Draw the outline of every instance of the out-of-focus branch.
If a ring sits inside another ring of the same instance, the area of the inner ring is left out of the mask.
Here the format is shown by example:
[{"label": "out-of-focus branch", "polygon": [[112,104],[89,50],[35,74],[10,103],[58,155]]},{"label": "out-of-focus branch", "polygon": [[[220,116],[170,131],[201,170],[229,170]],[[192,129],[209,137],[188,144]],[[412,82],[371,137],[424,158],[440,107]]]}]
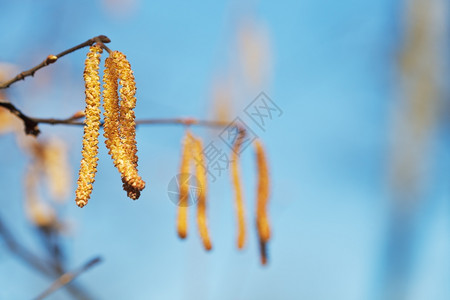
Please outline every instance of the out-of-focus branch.
[{"label": "out-of-focus branch", "polygon": [[[29,251],[16,240],[14,236],[6,225],[0,217],[0,238],[3,238],[5,244],[9,251],[24,262],[29,266],[35,270],[48,277],[53,278],[62,274],[63,273],[59,271],[57,265],[47,260],[36,255]],[[65,286],[68,292],[76,299],[81,299],[86,300],[91,298],[81,287],[76,285],[74,283]]]},{"label": "out-of-focus branch", "polygon": [[0,90],[8,88],[11,85],[16,82],[24,79],[29,76],[34,76],[35,72],[42,68],[43,68],[55,62],[60,58],[68,54],[83,48],[89,46],[93,45],[95,43],[99,44],[102,48],[109,52],[111,51],[103,44],[111,42],[109,38],[103,35],[101,35],[90,39],[85,42],[64,51],[56,55],[49,55],[46,59],[36,66],[26,71],[24,71],[18,74],[13,78],[1,84],[0,85]]},{"label": "out-of-focus branch", "polygon": [[27,250],[27,249],[18,243],[12,234],[7,227],[0,218],[0,237],[2,237],[8,249],[13,253],[23,260],[23,261],[34,269],[48,276],[52,276],[54,274],[51,268],[48,267],[52,264],[43,262],[43,260]]},{"label": "out-of-focus branch", "polygon": [[96,257],[90,260],[82,266],[74,271],[63,274],[56,280],[52,283],[52,285],[37,297],[36,296],[36,300],[40,300],[45,298],[58,289],[68,284],[77,277],[102,261],[100,257]]}]

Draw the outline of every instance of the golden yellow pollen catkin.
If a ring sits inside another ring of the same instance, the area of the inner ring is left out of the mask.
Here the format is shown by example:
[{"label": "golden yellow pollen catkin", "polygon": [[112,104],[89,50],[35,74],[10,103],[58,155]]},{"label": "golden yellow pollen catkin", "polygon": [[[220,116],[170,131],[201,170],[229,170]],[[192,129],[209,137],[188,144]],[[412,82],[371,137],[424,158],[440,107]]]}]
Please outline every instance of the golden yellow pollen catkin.
[{"label": "golden yellow pollen catkin", "polygon": [[257,167],[258,181],[257,190],[256,223],[260,244],[261,259],[263,264],[266,264],[267,260],[267,252],[266,245],[270,238],[270,227],[267,214],[267,208],[269,197],[269,177],[268,170],[267,161],[263,146],[259,140],[254,141],[256,156]]},{"label": "golden yellow pollen catkin", "polygon": [[237,218],[238,232],[237,244],[239,249],[243,248],[245,244],[246,238],[245,210],[242,193],[242,188],[239,169],[239,154],[242,143],[245,136],[245,130],[238,128],[239,132],[232,149],[231,158],[231,170],[232,182],[235,192],[235,206]]},{"label": "golden yellow pollen catkin", "polygon": [[[134,200],[139,198],[141,192],[145,187],[145,183],[138,174],[137,166],[138,162],[136,142],[136,128],[134,110],[136,103],[135,93],[136,89],[134,77],[129,63],[125,56],[121,52],[113,51],[105,61],[104,84],[103,99],[104,97],[104,115],[105,119],[104,128],[105,143],[114,162],[121,175],[124,189],[129,197]],[[118,92],[119,84],[122,86]],[[119,100],[119,93],[120,91],[120,103]]]},{"label": "golden yellow pollen catkin", "polygon": [[103,128],[104,130],[105,144],[113,160],[115,165],[121,174],[122,178],[123,178],[125,171],[124,163],[125,163],[121,149],[121,145],[119,117],[119,106],[118,83],[118,73],[112,56],[105,59],[105,66],[103,78],[103,90],[104,124]]},{"label": "golden yellow pollen catkin", "polygon": [[145,183],[139,175],[137,170],[138,162],[136,139],[136,129],[134,109],[136,105],[136,96],[135,98],[136,88],[135,79],[129,62],[124,54],[115,50],[111,55],[115,60],[118,70],[121,88],[119,89],[121,102],[120,103],[119,120],[121,127],[121,131],[122,145],[124,152],[128,157],[129,162],[128,166],[130,175],[126,176],[126,184],[130,186],[131,190],[129,193],[133,193],[136,191],[142,191],[145,187]]},{"label": "golden yellow pollen catkin", "polygon": [[86,98],[85,119],[83,143],[82,157],[76,194],[76,204],[80,207],[85,206],[89,200],[92,189],[92,185],[95,180],[95,176],[97,169],[98,138],[100,123],[100,86],[99,69],[100,57],[102,50],[99,45],[90,46],[90,50],[85,61],[84,79],[85,83],[85,94]]},{"label": "golden yellow pollen catkin", "polygon": [[206,167],[204,158],[202,141],[198,137],[193,141],[194,145],[194,156],[196,165],[195,170],[196,177],[198,181],[198,188],[197,195],[198,199],[197,208],[197,220],[199,232],[201,238],[205,249],[210,250],[212,249],[212,245],[210,237],[208,231],[206,211],[207,205],[206,206],[207,184],[207,178],[205,169]]},{"label": "golden yellow pollen catkin", "polygon": [[188,221],[187,217],[188,217],[189,194],[190,164],[192,157],[191,150],[193,137],[189,131],[186,131],[185,137],[183,141],[182,153],[180,166],[179,183],[178,181],[179,189],[178,216],[177,221],[177,228],[178,236],[183,239],[187,236]]}]

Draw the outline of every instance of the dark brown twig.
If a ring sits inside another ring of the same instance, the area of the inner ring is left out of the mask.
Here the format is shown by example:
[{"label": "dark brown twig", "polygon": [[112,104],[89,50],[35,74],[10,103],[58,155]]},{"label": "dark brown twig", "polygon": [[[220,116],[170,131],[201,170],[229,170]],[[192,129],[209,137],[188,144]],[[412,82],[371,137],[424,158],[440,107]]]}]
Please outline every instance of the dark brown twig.
[{"label": "dark brown twig", "polygon": [[[229,125],[229,122],[217,121],[199,120],[191,118],[169,118],[165,119],[144,119],[136,120],[136,125],[174,125],[193,126],[214,127],[218,127],[220,128]],[[55,124],[74,125],[84,125],[83,121],[79,121],[72,119],[57,119],[51,118],[47,119],[37,118],[30,118],[37,123],[42,124],[57,125]],[[103,126],[103,123],[100,124]]]},{"label": "dark brown twig", "polygon": [[24,79],[29,76],[34,76],[35,72],[42,68],[47,66],[55,62],[60,58],[68,54],[78,50],[85,47],[93,45],[94,43],[98,43],[102,48],[109,52],[110,52],[109,48],[104,45],[105,43],[109,43],[110,39],[103,35],[101,35],[90,39],[85,42],[64,51],[56,55],[49,55],[46,59],[36,66],[26,71],[20,73],[10,80],[0,84],[0,90],[8,88],[11,85],[16,82]]},{"label": "dark brown twig", "polygon": [[[35,118],[27,116],[11,103],[9,102],[0,100],[0,107],[4,107],[23,121],[25,128],[25,133],[37,136],[40,132],[37,124],[47,124],[54,125],[58,124],[71,125],[84,125],[84,122],[78,121],[83,115],[75,115],[66,119],[44,118]],[[226,121],[217,121],[199,120],[191,118],[169,118],[165,119],[143,119],[135,121],[137,125],[177,125],[192,126],[215,127],[221,128],[229,125],[230,123]]]},{"label": "dark brown twig", "polygon": [[7,109],[13,114],[22,120],[24,124],[25,128],[25,132],[26,134],[30,134],[36,136],[40,133],[40,131],[38,127],[38,123],[36,121],[22,113],[22,112],[11,103],[6,101],[1,101],[0,99],[0,107],[3,107]]},{"label": "dark brown twig", "polygon": [[[104,44],[110,42],[109,38],[103,35],[98,36],[90,39],[85,42],[64,51],[56,55],[50,55],[42,62],[38,65],[26,71],[20,73],[10,80],[0,84],[0,90],[8,88],[11,84],[24,79],[29,76],[33,76],[35,72],[44,67],[57,61],[61,57],[80,49],[97,43],[98,45],[109,53],[112,51]],[[25,133],[37,136],[40,132],[37,124],[49,124],[54,125],[58,124],[73,125],[85,125],[80,121],[76,121],[81,117],[71,117],[66,119],[42,118],[33,118],[26,115],[10,102],[0,100],[0,106],[5,108],[23,121],[25,128]],[[170,125],[181,125],[188,126],[192,125],[196,126],[215,127],[224,127],[228,125],[228,122],[214,121],[198,120],[190,118],[173,118],[169,119],[151,119],[137,120],[136,125],[161,125],[165,124]]]},{"label": "dark brown twig", "polygon": [[58,289],[68,284],[72,281],[77,277],[102,261],[100,257],[96,257],[87,262],[83,266],[79,268],[74,271],[63,274],[56,280],[52,283],[50,287],[43,292],[37,297],[36,296],[36,300],[40,300],[45,298]]},{"label": "dark brown twig", "polygon": [[[98,36],[94,38],[93,38],[98,45],[100,45],[101,48],[105,50],[106,50],[110,55],[112,51],[103,43],[108,43],[110,42],[109,38],[106,37],[101,35],[102,36]],[[104,38],[106,38],[108,39],[106,42]]]}]

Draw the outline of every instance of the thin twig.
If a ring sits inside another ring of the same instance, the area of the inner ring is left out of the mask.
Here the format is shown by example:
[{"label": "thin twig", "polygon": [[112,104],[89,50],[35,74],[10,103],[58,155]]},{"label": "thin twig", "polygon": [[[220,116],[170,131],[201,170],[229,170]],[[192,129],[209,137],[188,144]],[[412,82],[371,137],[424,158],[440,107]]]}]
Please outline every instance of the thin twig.
[{"label": "thin twig", "polygon": [[[144,119],[136,120],[136,125],[177,125],[192,126],[215,127],[224,127],[230,124],[227,122],[219,121],[199,120],[191,118],[168,118],[166,119]],[[75,120],[70,118],[68,119],[57,119],[51,118],[47,119],[37,118],[30,118],[37,123],[42,124],[56,125],[58,124],[69,125],[84,125],[84,122]],[[103,126],[103,122],[99,125]]]},{"label": "thin twig", "polygon": [[[110,42],[109,38],[103,35],[98,36],[90,39],[85,42],[64,51],[56,55],[50,55],[38,65],[26,71],[20,73],[10,80],[0,84],[0,90],[8,88],[12,84],[29,76],[33,76],[35,72],[44,67],[57,61],[61,57],[80,49],[97,43],[98,45],[109,53],[112,51],[104,44]],[[46,119],[42,118],[33,118],[26,115],[9,101],[0,101],[0,107],[4,107],[23,121],[25,128],[25,133],[37,136],[40,132],[37,124],[49,124],[54,125],[58,124],[73,125],[84,125],[84,122],[76,121],[81,117],[72,117],[65,119],[58,119],[50,118]],[[190,118],[173,118],[171,119],[145,119],[136,121],[136,125],[147,125],[166,124],[190,126],[189,125],[211,127],[224,127],[228,125],[228,122],[214,121],[198,120]]]},{"label": "thin twig", "polygon": [[101,258],[100,257],[96,257],[87,262],[83,266],[79,268],[74,271],[63,274],[56,280],[52,283],[50,287],[43,292],[37,297],[34,299],[39,300],[40,300],[45,298],[58,289],[68,284],[72,281],[77,277],[91,268],[100,262],[101,262]]},{"label": "thin twig", "polygon": [[[58,124],[71,125],[76,125],[81,126],[85,123],[77,120],[84,116],[76,114],[66,119],[44,118],[35,118],[27,116],[11,103],[9,102],[0,100],[0,107],[4,107],[23,121],[25,128],[25,133],[37,136],[40,132],[37,124],[47,124],[54,125]],[[226,121],[219,121],[199,120],[191,118],[169,118],[165,119],[143,119],[135,121],[137,125],[175,125],[192,126],[215,127],[221,128],[229,125],[230,123]],[[101,126],[103,126],[102,122]]]},{"label": "thin twig", "polygon": [[17,108],[11,103],[6,101],[1,101],[0,99],[0,107],[3,107],[7,109],[13,114],[22,120],[24,124],[25,128],[25,132],[26,134],[30,134],[36,136],[40,133],[40,131],[38,127],[38,123],[31,118],[24,114]]},{"label": "thin twig", "polygon": [[102,49],[106,50],[110,55],[112,51],[104,44],[105,42],[108,43],[110,42],[109,37],[107,41],[104,40],[105,36],[99,36],[94,38],[95,41]]},{"label": "thin twig", "polygon": [[11,85],[16,82],[24,79],[29,76],[34,76],[35,72],[42,68],[43,68],[55,62],[60,58],[68,54],[78,50],[85,47],[93,45],[94,43],[98,43],[102,48],[109,52],[111,51],[103,43],[109,43],[110,39],[103,35],[101,35],[90,39],[85,42],[64,51],[56,55],[49,55],[46,59],[36,66],[26,71],[20,73],[10,80],[0,84],[0,90],[8,88]]}]

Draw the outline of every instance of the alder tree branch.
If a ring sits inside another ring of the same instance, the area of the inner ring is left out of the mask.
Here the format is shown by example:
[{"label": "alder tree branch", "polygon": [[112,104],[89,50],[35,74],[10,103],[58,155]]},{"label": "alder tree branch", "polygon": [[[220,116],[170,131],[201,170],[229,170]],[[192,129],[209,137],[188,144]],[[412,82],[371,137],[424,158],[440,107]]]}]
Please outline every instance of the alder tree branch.
[{"label": "alder tree branch", "polygon": [[77,277],[102,261],[100,257],[95,257],[76,270],[62,274],[58,279],[53,282],[49,288],[48,288],[37,297],[34,299],[39,300],[41,300],[45,298],[58,289],[68,284],[72,281]]},{"label": "alder tree branch", "polygon": [[[192,118],[171,118],[163,119],[140,119],[136,120],[136,125],[177,125],[192,126],[215,127],[224,127],[230,124],[228,122],[222,121],[200,120]],[[84,122],[80,121],[77,121],[78,118],[75,119],[73,117],[66,119],[57,119],[51,118],[47,119],[39,118],[30,118],[30,120],[40,124],[44,124],[55,125],[59,124],[68,125],[84,125]],[[103,126],[103,122],[99,125]],[[1,101],[0,104],[1,107]]]},{"label": "alder tree branch", "polygon": [[88,46],[92,46],[95,42],[98,44],[109,53],[110,49],[103,44],[109,43],[110,39],[102,34],[98,36],[90,39],[85,42],[64,51],[56,55],[49,55],[46,59],[36,66],[26,71],[24,71],[18,74],[13,78],[1,84],[0,85],[0,90],[8,88],[11,85],[16,82],[24,79],[29,76],[34,76],[35,72],[42,68],[54,63],[60,58],[68,54]]},{"label": "alder tree branch", "polygon": [[10,111],[13,114],[19,118],[23,121],[25,128],[24,128],[26,134],[30,134],[36,136],[40,133],[40,131],[38,127],[38,123],[31,118],[24,114],[17,108],[11,103],[7,101],[4,101],[0,100],[0,107],[3,107]]},{"label": "alder tree branch", "polygon": [[[0,107],[4,107],[17,117],[23,121],[25,133],[35,136],[39,135],[40,131],[37,124],[47,124],[54,125],[58,124],[73,125],[85,125],[82,121],[77,120],[83,117],[80,115],[75,115],[69,118],[63,119],[47,118],[34,118],[25,114],[14,105],[11,102],[0,100]],[[17,81],[24,80],[26,77],[34,75],[36,71],[49,65],[56,62],[61,57],[78,50],[96,43],[103,49],[110,53],[112,51],[104,44],[110,42],[109,38],[103,35],[98,36],[90,39],[85,42],[64,51],[56,55],[50,55],[38,65],[26,71],[20,73],[10,80],[0,84],[0,90],[5,89]],[[137,125],[174,125],[216,127],[225,127],[229,125],[229,122],[217,121],[198,120],[191,118],[171,118],[167,119],[144,119],[135,121]]]},{"label": "alder tree branch", "polygon": [[[30,134],[36,136],[40,133],[40,129],[38,128],[38,124],[46,124],[55,125],[59,124],[68,125],[84,125],[84,122],[78,120],[83,117],[83,114],[75,114],[68,118],[63,119],[49,118],[36,118],[25,115],[25,114],[10,102],[0,100],[0,107],[3,107],[7,109],[13,114],[24,122],[24,129],[26,134]],[[230,122],[224,121],[200,120],[192,118],[168,118],[166,119],[144,119],[136,120],[136,125],[178,125],[191,126],[214,127],[222,128],[228,126]],[[102,122],[100,126],[104,126]]]}]

